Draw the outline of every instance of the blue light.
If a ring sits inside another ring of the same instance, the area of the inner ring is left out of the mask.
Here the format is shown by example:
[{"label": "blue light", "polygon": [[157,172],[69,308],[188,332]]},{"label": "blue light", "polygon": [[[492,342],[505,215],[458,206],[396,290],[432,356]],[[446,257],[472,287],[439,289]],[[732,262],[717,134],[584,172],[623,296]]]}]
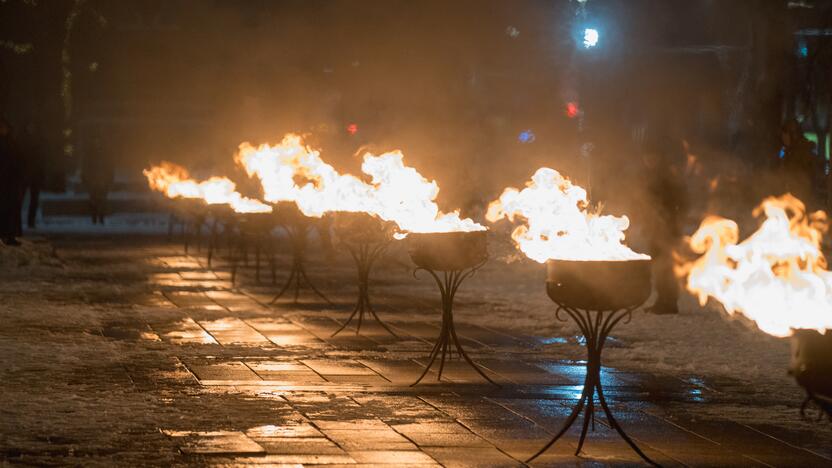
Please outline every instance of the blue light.
[{"label": "blue light", "polygon": [[566,338],[562,337],[550,337],[548,338],[540,338],[540,342],[545,345],[556,344],[567,344],[568,342]]},{"label": "blue light", "polygon": [[798,46],[797,50],[798,54],[801,58],[805,58],[809,56],[809,51],[808,46],[805,39],[800,39],[798,42]]},{"label": "blue light", "polygon": [[534,141],[535,139],[535,135],[532,130],[528,129],[520,132],[518,139],[520,143],[530,143]]},{"label": "blue light", "polygon": [[778,155],[779,159],[784,159],[785,157],[785,147],[781,147],[781,148]]},{"label": "blue light", "polygon": [[597,29],[591,28],[585,28],[583,34],[583,43],[584,47],[588,49],[594,47],[598,44],[599,38],[599,33]]}]

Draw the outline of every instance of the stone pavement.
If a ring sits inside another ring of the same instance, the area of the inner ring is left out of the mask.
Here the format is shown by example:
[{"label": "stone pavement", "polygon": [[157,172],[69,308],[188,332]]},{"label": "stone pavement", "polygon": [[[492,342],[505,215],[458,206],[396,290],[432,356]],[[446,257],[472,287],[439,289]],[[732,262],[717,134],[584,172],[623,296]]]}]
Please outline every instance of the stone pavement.
[{"label": "stone pavement", "polygon": [[[355,292],[352,266],[345,258],[330,263],[312,259],[310,275],[338,306],[333,308],[315,301],[308,291],[302,291],[299,305],[286,300],[268,307],[276,286],[255,283],[252,265],[243,268],[236,285],[231,285],[228,265],[220,257],[209,270],[203,253],[184,254],[180,245],[162,242],[91,241],[72,239],[59,242],[61,255],[69,261],[101,266],[128,257],[146,272],[146,287],[141,292],[109,301],[127,300],[136,307],[112,316],[96,332],[124,347],[150,347],[165,357],[158,362],[127,360],[123,366],[133,392],[158,397],[161,403],[185,409],[180,419],[158,418],[157,433],[171,443],[147,450],[174,450],[172,462],[197,465],[456,466],[519,466],[550,439],[567,417],[583,386],[583,363],[565,360],[542,347],[542,339],[484,326],[488,322],[456,324],[464,347],[501,387],[492,387],[456,356],[448,362],[440,381],[434,370],[418,386],[409,386],[422,371],[439,329],[438,294],[427,281],[417,282],[402,266],[386,265],[372,292],[379,313],[400,337],[396,339],[371,320],[365,321],[359,335],[351,327],[332,337],[348,315]],[[698,419],[685,409],[685,404],[710,404],[747,398],[719,390],[719,384],[661,374],[644,375],[605,367],[602,374],[607,396],[623,427],[649,456],[664,466],[832,466],[832,451],[807,432],[799,433],[726,419],[718,422]],[[582,420],[532,466],[623,466],[643,464],[599,415],[579,457],[574,454]],[[458,307],[489,307],[474,300],[473,283],[462,285]],[[117,273],[97,277],[96,282],[119,281]],[[278,265],[287,265],[288,257],[280,256]],[[278,268],[278,282],[286,275]]]}]

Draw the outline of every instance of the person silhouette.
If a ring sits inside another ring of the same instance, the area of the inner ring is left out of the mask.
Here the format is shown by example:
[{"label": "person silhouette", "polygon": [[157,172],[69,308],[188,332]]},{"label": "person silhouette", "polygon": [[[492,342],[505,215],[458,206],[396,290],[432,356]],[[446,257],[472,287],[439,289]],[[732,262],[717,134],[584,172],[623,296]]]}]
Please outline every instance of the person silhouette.
[{"label": "person silhouette", "polygon": [[90,213],[93,224],[104,224],[107,208],[107,198],[113,182],[113,167],[104,147],[100,134],[95,131],[83,156],[81,172],[82,182],[89,195]]},{"label": "person silhouette", "polygon": [[23,172],[24,168],[14,140],[13,129],[7,120],[0,118],[0,189],[2,193],[0,197],[0,240],[4,244],[10,246],[19,246],[18,236],[22,235],[21,215],[24,185],[23,180]]}]

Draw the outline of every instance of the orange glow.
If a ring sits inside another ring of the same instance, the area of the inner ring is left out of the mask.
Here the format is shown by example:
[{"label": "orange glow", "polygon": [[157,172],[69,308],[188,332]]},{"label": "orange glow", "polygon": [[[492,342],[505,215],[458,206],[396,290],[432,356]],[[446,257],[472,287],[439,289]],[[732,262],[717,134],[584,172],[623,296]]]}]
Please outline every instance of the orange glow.
[{"label": "orange glow", "polygon": [[441,232],[486,230],[470,219],[462,219],[458,212],[442,213],[435,202],[439,189],[435,181],[429,181],[413,168],[405,166],[401,151],[395,151],[376,156],[368,153],[363,156],[362,172],[371,179],[367,182],[349,174],[342,174],[322,159],[319,152],[306,146],[299,135],[287,134],[279,144],[254,146],[248,143],[241,144],[235,159],[250,176],[256,176],[261,182],[266,202],[294,201],[305,216],[319,217],[328,212],[364,212],[396,223],[402,232]]},{"label": "orange glow", "polygon": [[511,235],[519,249],[528,257],[542,264],[550,259],[573,260],[625,260],[650,259],[647,255],[636,253],[624,244],[625,232],[630,223],[626,216],[617,217],[588,211],[589,204],[585,190],[571,182],[554,169],[544,167],[537,170],[524,189],[506,188],[500,197],[489,204],[486,219],[493,223],[505,218],[518,225]]},{"label": "orange glow", "polygon": [[775,336],[789,336],[793,329],[814,329],[820,331],[832,329],[832,278],[821,250],[821,241],[828,228],[826,213],[820,211],[807,215],[805,205],[791,194],[767,198],[752,212],[756,217],[764,214],[765,218],[757,231],[739,243],[739,227],[734,221],[714,216],[706,218],[688,242],[692,250],[702,256],[677,268],[677,275],[687,278],[687,289],[697,296],[703,306],[710,296],[720,302],[729,314],[739,313],[755,322],[762,331]]},{"label": "orange glow", "polygon": [[272,207],[257,200],[244,197],[236,191],[236,185],[226,177],[212,177],[207,180],[199,182],[191,178],[188,171],[183,167],[169,162],[163,161],[160,165],[154,166],[143,171],[148,180],[149,186],[154,190],[161,192],[168,198],[180,198],[203,199],[208,205],[221,204],[228,204],[235,212],[244,213],[267,213],[272,211]]}]

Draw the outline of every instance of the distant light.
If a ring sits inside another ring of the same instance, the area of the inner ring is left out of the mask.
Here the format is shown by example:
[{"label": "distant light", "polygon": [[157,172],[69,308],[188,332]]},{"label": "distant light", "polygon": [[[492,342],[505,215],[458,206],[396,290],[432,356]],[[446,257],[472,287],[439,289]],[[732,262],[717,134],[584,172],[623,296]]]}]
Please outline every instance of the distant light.
[{"label": "distant light", "polygon": [[518,137],[518,141],[521,143],[530,143],[534,141],[535,141],[535,135],[533,131],[529,129],[528,129],[521,131]]},{"label": "distant light", "polygon": [[575,102],[568,102],[566,106],[566,114],[570,119],[578,116],[580,112],[579,105]]},{"label": "distant light", "polygon": [[513,26],[508,26],[506,29],[506,35],[507,35],[512,39],[516,39],[520,34],[520,30]]},{"label": "distant light", "polygon": [[781,148],[778,154],[779,159],[784,159],[785,157],[785,147],[781,147]]},{"label": "distant light", "polygon": [[352,123],[348,125],[347,125],[346,129],[347,131],[350,135],[354,135],[357,133],[358,129],[358,125],[356,123]]},{"label": "distant light", "polygon": [[807,44],[805,40],[802,39],[798,41],[798,55],[803,58],[808,57],[809,53],[808,45]]},{"label": "distant light", "polygon": [[591,28],[585,28],[583,36],[583,44],[586,49],[591,48],[596,46],[599,40],[599,33],[597,29]]}]

